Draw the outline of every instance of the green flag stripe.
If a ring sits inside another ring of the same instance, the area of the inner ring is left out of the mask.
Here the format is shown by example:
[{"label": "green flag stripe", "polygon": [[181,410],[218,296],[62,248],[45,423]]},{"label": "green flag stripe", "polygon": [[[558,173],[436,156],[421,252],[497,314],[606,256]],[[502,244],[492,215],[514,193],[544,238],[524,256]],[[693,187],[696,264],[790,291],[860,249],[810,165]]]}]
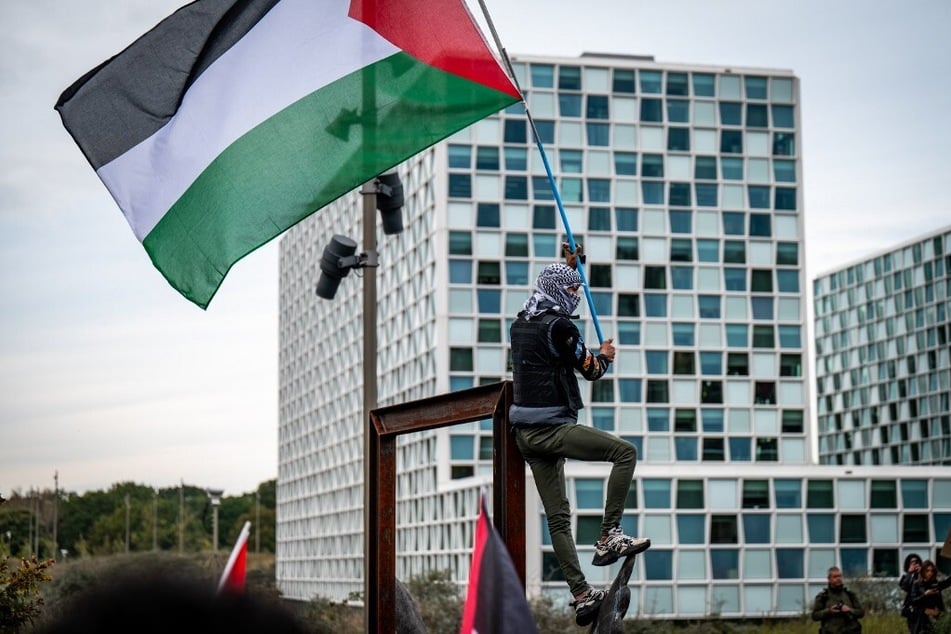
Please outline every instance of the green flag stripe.
[{"label": "green flag stripe", "polygon": [[309,95],[249,131],[218,156],[176,202],[142,242],[155,265],[179,292],[203,308],[207,306],[232,264],[320,208],[420,150],[516,101],[511,96],[418,62],[400,52]]}]

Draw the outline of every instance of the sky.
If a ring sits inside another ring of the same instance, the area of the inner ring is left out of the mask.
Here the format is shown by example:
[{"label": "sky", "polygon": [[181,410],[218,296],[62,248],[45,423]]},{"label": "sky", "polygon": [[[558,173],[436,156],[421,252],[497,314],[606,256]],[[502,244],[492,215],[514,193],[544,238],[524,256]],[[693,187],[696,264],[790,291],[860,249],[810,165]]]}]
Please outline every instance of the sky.
[{"label": "sky", "polygon": [[[152,265],[113,201],[63,127],[53,106],[62,90],[185,3],[181,0],[0,0],[0,494],[52,487],[57,472],[61,489],[81,493],[128,480],[155,487],[177,486],[180,481],[238,495],[277,475],[278,369],[278,241],[274,241],[236,264],[206,312],[179,296]],[[951,57],[951,4],[945,0],[663,0],[612,0],[581,3],[574,0],[484,0],[507,53],[575,56],[588,52],[653,55],[658,62],[791,69],[801,80],[801,104],[806,273],[807,280],[951,223],[946,184],[951,173],[951,74],[946,63]],[[472,13],[482,14],[477,2],[469,0]]]}]

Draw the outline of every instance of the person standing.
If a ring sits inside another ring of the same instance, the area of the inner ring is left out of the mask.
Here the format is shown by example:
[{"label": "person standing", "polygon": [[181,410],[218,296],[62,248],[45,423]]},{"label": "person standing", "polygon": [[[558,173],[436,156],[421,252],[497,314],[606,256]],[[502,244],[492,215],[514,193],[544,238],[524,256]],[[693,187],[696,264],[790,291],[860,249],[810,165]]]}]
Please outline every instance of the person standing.
[{"label": "person standing", "polygon": [[912,634],[929,634],[934,631],[935,621],[945,610],[941,591],[948,586],[948,579],[943,582],[938,582],[936,565],[931,560],[925,560],[921,565],[918,581],[913,584],[910,599],[912,612],[911,629]]},{"label": "person standing", "polygon": [[606,593],[589,585],[581,569],[571,529],[571,508],[567,497],[564,467],[566,459],[612,462],[613,466],[608,480],[600,540],[595,545],[594,566],[607,566],[624,557],[642,552],[650,547],[650,539],[626,536],[619,525],[636,464],[636,449],[632,444],[602,430],[578,424],[578,412],[583,406],[576,372],[589,381],[599,380],[605,375],[616,354],[612,339],[606,339],[597,353],[588,349],[580,332],[571,319],[579,303],[582,279],[576,268],[581,246],[573,253],[565,249],[566,262],[547,265],[538,276],[532,293],[510,327],[513,367],[514,398],[509,414],[518,448],[532,471],[536,487],[544,508],[554,551],[572,595],[576,623],[582,627],[594,621]]},{"label": "person standing", "polygon": [[821,623],[819,630],[820,634],[857,634],[863,630],[859,620],[863,617],[865,612],[856,596],[844,586],[842,572],[838,567],[830,567],[827,574],[828,585],[817,595],[813,605],[812,619]]},{"label": "person standing", "polygon": [[921,557],[916,553],[911,553],[905,559],[903,568],[904,572],[899,581],[899,586],[904,593],[901,611],[901,615],[906,621],[910,633],[914,631],[914,613],[911,601],[911,597],[914,586],[918,581],[921,565]]}]

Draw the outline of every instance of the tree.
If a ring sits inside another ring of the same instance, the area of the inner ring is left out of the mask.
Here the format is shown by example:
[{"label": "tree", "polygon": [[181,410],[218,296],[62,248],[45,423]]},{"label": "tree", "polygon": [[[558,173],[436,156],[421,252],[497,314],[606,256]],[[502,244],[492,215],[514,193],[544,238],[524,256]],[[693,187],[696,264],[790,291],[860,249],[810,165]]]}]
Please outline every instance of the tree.
[{"label": "tree", "polygon": [[25,625],[30,624],[40,615],[43,604],[43,599],[40,593],[40,584],[52,580],[47,571],[54,563],[52,559],[40,561],[35,557],[20,560],[20,565],[14,569],[9,568],[9,557],[1,557],[0,562],[0,632],[17,632]]}]

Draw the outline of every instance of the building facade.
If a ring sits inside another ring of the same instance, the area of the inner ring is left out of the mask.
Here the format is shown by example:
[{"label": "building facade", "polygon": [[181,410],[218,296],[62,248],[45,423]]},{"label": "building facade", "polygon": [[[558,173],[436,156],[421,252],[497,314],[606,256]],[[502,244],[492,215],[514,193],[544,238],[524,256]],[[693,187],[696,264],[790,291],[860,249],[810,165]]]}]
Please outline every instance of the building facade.
[{"label": "building facade", "polygon": [[843,465],[951,465],[951,300],[951,227],[945,227],[817,278],[814,283],[818,441],[820,463]]},{"label": "building facade", "polygon": [[[617,346],[617,360],[607,378],[582,386],[586,404],[579,421],[620,435],[638,446],[639,463],[623,522],[627,532],[649,536],[654,543],[632,576],[632,613],[664,616],[798,614],[833,562],[854,571],[893,570],[906,506],[897,500],[880,522],[869,516],[859,532],[859,506],[873,494],[872,476],[813,465],[808,388],[798,79],[789,71],[664,64],[642,57],[586,55],[576,58],[519,57],[512,60],[577,241],[585,245],[588,279],[602,330]],[[510,378],[507,325],[521,307],[540,268],[557,259],[565,233],[522,106],[514,106],[455,134],[399,167],[407,196],[403,235],[380,237],[378,392],[381,406]],[[341,599],[363,588],[361,301],[360,279],[344,278],[334,302],[314,296],[322,249],[333,233],[362,236],[359,194],[340,199],[291,230],[281,241],[279,446],[277,579],[286,597]],[[491,484],[491,420],[404,437],[399,444],[398,573],[402,580],[430,569],[449,570],[461,584],[467,576],[480,487]],[[581,558],[592,555],[609,466],[570,462],[566,473]],[[538,501],[531,485],[527,503],[528,590],[566,600]],[[916,492],[908,512],[948,507],[948,481],[927,470],[883,476]],[[917,544],[932,545],[940,528],[937,515],[926,531],[915,518]],[[617,569],[585,567],[591,583],[609,584]],[[578,325],[593,347],[598,342],[587,306]]]}]

